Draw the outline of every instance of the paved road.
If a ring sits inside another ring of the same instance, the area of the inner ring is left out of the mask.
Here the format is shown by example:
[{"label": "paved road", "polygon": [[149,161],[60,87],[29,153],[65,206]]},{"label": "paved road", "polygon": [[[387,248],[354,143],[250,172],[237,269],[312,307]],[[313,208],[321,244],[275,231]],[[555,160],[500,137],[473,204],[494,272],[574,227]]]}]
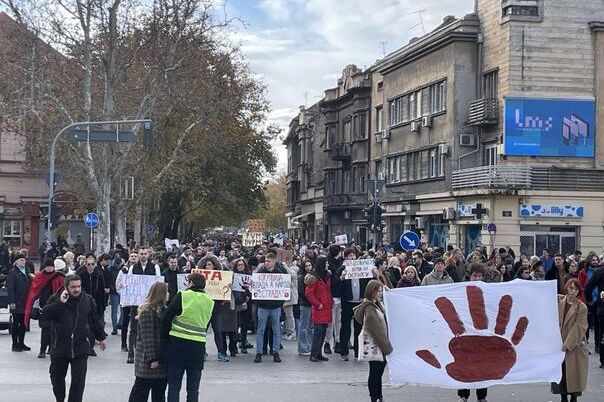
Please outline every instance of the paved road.
[{"label": "paved road", "polygon": [[[313,363],[296,355],[295,342],[285,342],[285,349],[282,353],[283,363],[278,365],[267,359],[261,364],[253,364],[253,354],[240,355],[228,363],[217,362],[214,346],[209,344],[210,359],[203,374],[200,400],[204,402],[242,401],[249,402],[311,402],[334,401],[359,402],[368,401],[366,386],[367,367],[365,363],[343,362],[335,358],[326,363]],[[34,402],[53,401],[48,374],[49,359],[37,359],[37,350],[39,343],[39,329],[35,328],[26,335],[26,342],[34,350],[23,353],[10,352],[10,335],[5,331],[0,331],[0,401]],[[88,376],[84,402],[118,402],[127,401],[133,380],[133,365],[125,364],[126,354],[121,352],[119,336],[110,336],[108,350],[89,360]],[[513,401],[536,402],[559,401],[558,397],[551,395],[547,384],[495,387],[489,390],[489,402],[509,402]],[[415,402],[456,401],[455,391],[413,387],[392,388],[385,386],[384,396],[387,401],[411,401]],[[604,402],[604,370],[598,368],[597,359],[593,355],[590,360],[590,370],[588,390],[580,401],[591,402]]]}]

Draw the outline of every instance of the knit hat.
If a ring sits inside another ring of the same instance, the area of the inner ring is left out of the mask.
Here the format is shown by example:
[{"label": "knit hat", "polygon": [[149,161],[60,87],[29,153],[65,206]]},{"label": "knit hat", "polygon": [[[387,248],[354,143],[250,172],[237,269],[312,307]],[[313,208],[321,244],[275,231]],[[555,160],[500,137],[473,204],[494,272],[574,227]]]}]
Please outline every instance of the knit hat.
[{"label": "knit hat", "polygon": [[433,264],[435,265],[439,263],[443,263],[444,265],[444,261],[443,258],[437,257],[439,258],[434,259]]},{"label": "knit hat", "polygon": [[54,260],[54,266],[56,270],[61,270],[65,268],[66,267],[66,263],[61,259],[58,259],[58,258]]},{"label": "knit hat", "polygon": [[19,253],[15,255],[14,260],[15,261],[16,261],[20,259],[26,259],[26,256],[23,254]]}]

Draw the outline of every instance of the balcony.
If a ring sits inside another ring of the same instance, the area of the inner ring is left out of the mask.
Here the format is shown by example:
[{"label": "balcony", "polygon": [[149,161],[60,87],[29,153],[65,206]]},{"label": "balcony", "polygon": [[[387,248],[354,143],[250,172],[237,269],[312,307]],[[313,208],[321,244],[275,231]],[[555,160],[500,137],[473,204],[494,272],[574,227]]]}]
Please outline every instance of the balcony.
[{"label": "balcony", "polygon": [[367,194],[336,194],[334,195],[328,195],[324,197],[324,207],[333,209],[337,208],[344,209],[360,207],[366,207],[368,200]]},{"label": "balcony", "polygon": [[451,190],[456,191],[474,189],[507,190],[565,191],[604,191],[604,172],[600,170],[574,169],[562,169],[554,167],[534,167],[518,165],[502,165],[498,166],[486,166],[460,170],[452,172],[452,179]]},{"label": "balcony", "polygon": [[470,103],[468,125],[473,126],[484,126],[497,124],[499,119],[498,99],[494,98],[482,98]]},{"label": "balcony", "polygon": [[333,145],[331,152],[331,159],[338,161],[349,161],[351,158],[351,143],[337,143]]}]

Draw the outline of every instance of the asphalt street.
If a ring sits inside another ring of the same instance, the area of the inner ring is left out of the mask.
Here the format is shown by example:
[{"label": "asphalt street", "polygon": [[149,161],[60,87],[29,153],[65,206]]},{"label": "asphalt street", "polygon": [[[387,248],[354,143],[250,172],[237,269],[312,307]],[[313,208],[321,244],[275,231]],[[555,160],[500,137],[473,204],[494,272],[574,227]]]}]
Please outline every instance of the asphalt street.
[{"label": "asphalt street", "polygon": [[[282,353],[283,363],[275,364],[267,356],[262,364],[253,364],[254,354],[240,355],[225,363],[216,361],[215,347],[211,341],[208,346],[210,356],[203,374],[199,400],[206,402],[242,401],[249,402],[308,402],[333,401],[360,402],[369,400],[366,386],[367,364],[354,361],[344,362],[336,357],[325,363],[313,363],[302,357],[297,357],[296,342],[286,342]],[[31,352],[16,353],[11,351],[11,339],[7,331],[0,331],[0,401],[35,402],[54,401],[48,373],[49,359],[37,359],[40,331],[34,321],[32,331],[26,334],[26,344],[33,348]],[[120,336],[109,336],[109,349],[103,352],[98,351],[99,357],[89,359],[87,381],[84,402],[126,402],[134,379],[134,366],[126,364],[126,354],[120,351]],[[559,397],[549,393],[549,384],[534,384],[489,388],[489,402],[501,402],[522,401],[536,402],[559,401]],[[386,401],[457,401],[456,391],[431,388],[405,387],[395,388],[385,385],[384,397]],[[591,402],[604,402],[604,369],[599,369],[596,355],[591,355],[588,389],[580,401]],[[387,385],[387,372],[384,379]]]}]

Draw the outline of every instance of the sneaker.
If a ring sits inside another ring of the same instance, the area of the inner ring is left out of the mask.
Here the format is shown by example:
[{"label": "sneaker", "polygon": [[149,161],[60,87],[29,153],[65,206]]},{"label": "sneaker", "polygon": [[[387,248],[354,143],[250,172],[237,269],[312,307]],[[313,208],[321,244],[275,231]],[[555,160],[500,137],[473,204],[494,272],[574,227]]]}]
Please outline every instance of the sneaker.
[{"label": "sneaker", "polygon": [[243,347],[246,349],[252,349],[254,346],[250,343],[249,342]]},{"label": "sneaker", "polygon": [[297,355],[307,357],[311,355],[311,353],[309,352],[302,352]]},{"label": "sneaker", "polygon": [[23,351],[31,351],[31,348],[26,345],[23,343],[20,345]]},{"label": "sneaker", "polygon": [[111,333],[111,335],[117,335],[118,333],[117,329],[113,329]]},{"label": "sneaker", "polygon": [[231,357],[236,357],[238,353],[238,350],[236,349],[232,350],[230,350],[229,353]]},{"label": "sneaker", "polygon": [[467,402],[468,400],[468,399],[464,397],[460,397],[459,402]]},{"label": "sneaker", "polygon": [[283,339],[289,341],[293,340],[292,339],[292,335],[290,334],[286,334],[282,336]]},{"label": "sneaker", "polygon": [[341,347],[339,342],[336,342],[334,346],[334,353],[339,354],[341,354],[342,350],[341,352]]},{"label": "sneaker", "polygon": [[282,361],[278,353],[274,353],[273,356],[273,361],[276,363],[281,363]]},{"label": "sneaker", "polygon": [[134,357],[129,355],[127,359],[127,364],[134,364]]},{"label": "sneaker", "polygon": [[128,352],[128,347],[126,345],[122,345],[121,347],[121,351],[124,352]]},{"label": "sneaker", "polygon": [[262,361],[262,354],[258,353],[257,352],[255,359],[254,358],[254,363],[261,363]]},{"label": "sneaker", "polygon": [[21,346],[19,345],[12,345],[12,349],[10,349],[14,352],[23,352],[23,350]]},{"label": "sneaker", "polygon": [[313,356],[310,356],[309,360],[312,362],[320,362],[320,361],[317,357]]},{"label": "sneaker", "polygon": [[342,354],[341,356],[341,360],[344,361],[349,361],[349,358],[347,354]]},{"label": "sneaker", "polygon": [[241,348],[240,351],[241,354],[248,354],[248,352],[246,348]]},{"label": "sneaker", "polygon": [[329,358],[323,356],[319,356],[317,357],[319,361],[329,361]]},{"label": "sneaker", "polygon": [[331,349],[330,344],[326,343],[324,345],[323,351],[324,353],[329,355],[332,354],[332,350]]},{"label": "sneaker", "polygon": [[45,358],[46,357],[46,353],[43,351],[41,351],[38,355],[37,357],[41,359]]},{"label": "sneaker", "polygon": [[89,355],[92,357],[97,357],[97,354],[94,349],[91,349]]},{"label": "sneaker", "polygon": [[487,400],[485,399],[479,399],[478,402],[487,402]]},{"label": "sneaker", "polygon": [[218,355],[217,360],[223,362],[228,362],[230,361],[229,357],[222,353],[218,353]]}]

